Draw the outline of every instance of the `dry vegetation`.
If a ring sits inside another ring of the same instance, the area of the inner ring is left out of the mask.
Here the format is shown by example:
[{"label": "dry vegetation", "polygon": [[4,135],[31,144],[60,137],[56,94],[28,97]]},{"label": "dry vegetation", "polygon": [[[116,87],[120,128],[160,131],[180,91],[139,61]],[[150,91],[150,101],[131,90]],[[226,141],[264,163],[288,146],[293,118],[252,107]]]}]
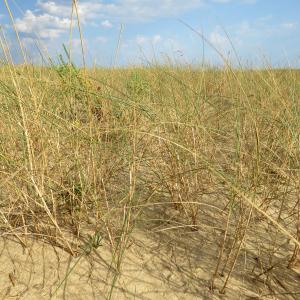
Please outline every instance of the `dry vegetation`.
[{"label": "dry vegetation", "polygon": [[[53,68],[1,66],[0,126],[1,234],[3,241],[15,240],[26,250],[32,242],[52,245],[72,255],[74,262],[85,259],[91,260],[105,246],[110,255],[106,271],[113,274],[108,279],[111,286],[102,297],[113,297],[126,260],[126,254],[137,242],[139,236],[146,236],[156,242],[157,253],[150,263],[170,252],[164,262],[171,270],[171,274],[179,273],[188,286],[181,289],[167,283],[169,289],[183,298],[219,297],[238,286],[237,299],[299,299],[299,260],[300,222],[299,124],[300,108],[299,87],[300,72],[292,70],[235,70],[230,67],[220,70],[185,67],[162,67],[95,70],[80,70],[62,63]],[[56,284],[57,289],[73,273],[65,271],[65,279]],[[176,265],[180,272],[171,269],[177,257]],[[200,267],[203,271],[200,275],[196,272]]]},{"label": "dry vegetation", "polygon": [[253,70],[234,69],[227,64],[223,69],[189,66],[159,66],[119,69],[80,69],[63,60],[47,68],[29,65],[17,66],[12,63],[5,38],[1,31],[1,46],[4,58],[0,71],[0,223],[1,240],[0,275],[0,298],[29,299],[266,299],[300,299],[300,72],[292,69],[278,70],[273,69]]}]

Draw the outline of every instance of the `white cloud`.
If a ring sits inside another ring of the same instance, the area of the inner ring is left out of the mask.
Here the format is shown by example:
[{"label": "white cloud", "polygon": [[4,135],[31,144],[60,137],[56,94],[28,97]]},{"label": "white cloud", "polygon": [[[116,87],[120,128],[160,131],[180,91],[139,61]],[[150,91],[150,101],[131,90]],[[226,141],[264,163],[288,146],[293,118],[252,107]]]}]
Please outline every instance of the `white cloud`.
[{"label": "white cloud", "polygon": [[154,45],[160,42],[161,42],[162,39],[160,35],[155,35],[152,39],[152,41]]},{"label": "white cloud", "polygon": [[108,20],[105,20],[101,22],[101,26],[107,28],[112,28],[113,27],[112,23]]},{"label": "white cloud", "polygon": [[30,47],[36,45],[37,41],[33,38],[29,37],[23,37],[21,40],[24,47],[28,49]]},{"label": "white cloud", "polygon": [[244,36],[249,35],[254,32],[252,31],[255,30],[253,25],[251,25],[248,21],[244,20],[239,24],[235,26],[238,28],[234,29],[236,35],[238,35],[240,39],[241,38]]},{"label": "white cloud", "polygon": [[259,0],[235,0],[237,1],[229,0],[212,0],[212,2],[217,3],[224,4],[232,2],[235,2],[243,4],[254,4]]},{"label": "white cloud", "polygon": [[[111,4],[100,0],[83,0],[77,3],[79,15],[82,21],[85,22],[89,20],[101,17],[112,19],[113,18],[124,21],[147,20],[163,16],[178,15],[185,11],[199,7],[207,1],[205,0],[188,0],[190,1],[177,0],[114,0]],[[44,1],[38,0],[38,6],[44,13],[53,14],[62,17],[69,17],[71,13],[71,5],[66,5],[65,2],[57,1]]]},{"label": "white cloud", "polygon": [[58,1],[45,1],[47,2],[41,1],[39,0],[37,3],[38,6],[43,12],[59,16],[70,17],[71,11],[71,6],[69,5],[64,5],[55,3]]},{"label": "white cloud", "polygon": [[218,3],[228,3],[232,1],[233,0],[213,0],[213,2]]},{"label": "white cloud", "polygon": [[243,41],[249,44],[254,41],[257,43],[261,44],[269,38],[277,38],[286,34],[290,30],[296,29],[299,23],[295,22],[275,23],[275,18],[271,15],[267,15],[251,21],[244,20],[240,23],[230,27],[229,31],[235,38],[235,42],[239,41]]},{"label": "white cloud", "polygon": [[132,39],[128,39],[122,42],[120,54],[120,60],[123,63],[128,64],[126,63],[133,64],[148,63],[152,61],[161,62],[165,62],[169,59],[176,59],[181,60],[185,51],[185,47],[183,43],[175,36],[168,37],[158,34],[153,35],[139,35]]},{"label": "white cloud", "polygon": [[[103,0],[82,0],[77,2],[78,11],[80,17],[83,22],[93,19],[98,18],[118,19],[120,21],[142,21],[152,19],[157,17],[172,16],[179,15],[187,11],[198,8],[209,3],[215,3],[224,4],[234,2],[245,4],[255,3],[258,0],[186,0],[188,1],[180,0],[113,0],[109,3]],[[69,18],[71,13],[71,1],[59,0],[45,1],[47,0],[39,0],[37,2],[39,9],[45,13],[52,14],[57,16]]]},{"label": "white cloud", "polygon": [[228,38],[224,35],[220,33],[220,31],[219,27],[216,27],[214,31],[211,32],[209,36],[209,40],[216,48],[220,50],[224,50],[228,48],[229,44]]},{"label": "white cloud", "polygon": [[241,0],[241,3],[244,4],[255,4],[259,1],[257,0]]},{"label": "white cloud", "polygon": [[22,19],[16,19],[16,27],[19,32],[29,34],[29,35],[36,34],[41,38],[48,38],[52,39],[58,37],[68,29],[70,25],[70,21],[66,18],[62,18],[45,13],[46,14],[36,15],[30,10],[27,10],[24,15]]},{"label": "white cloud", "polygon": [[[135,21],[143,21],[153,19],[160,17],[179,15],[186,11],[198,8],[205,4],[213,1],[221,3],[231,2],[231,0],[190,0],[186,1],[180,0],[114,0],[110,4],[103,0],[82,0],[77,3],[79,15],[82,23],[91,25],[96,20],[100,18],[106,18],[101,23],[101,27],[110,28],[113,26],[111,20],[117,20],[121,22]],[[45,1],[47,0],[37,0],[37,10],[27,10],[22,18],[16,20],[17,30],[28,35],[36,34],[40,37],[54,39],[60,37],[68,28],[70,23],[71,7],[71,1],[59,0]],[[157,37],[151,41],[154,44],[160,42],[160,37]],[[142,38],[137,43],[143,43]],[[254,1],[252,0],[238,0],[241,1]],[[74,11],[74,18],[77,16]],[[217,37],[213,37],[215,40]]]},{"label": "white cloud", "polygon": [[[37,4],[40,10],[44,13],[46,13],[60,17],[63,17],[70,18],[71,13],[72,9],[72,5],[71,4],[67,4],[61,3],[61,1],[44,1],[38,0]],[[82,22],[92,19],[97,17],[99,13],[103,8],[104,4],[98,2],[92,1],[82,1],[77,3],[77,5],[79,16]],[[74,8],[73,14],[76,16],[76,13]],[[69,3],[73,2],[69,1]],[[108,5],[109,7],[109,4],[105,4]]]},{"label": "white cloud", "polygon": [[102,44],[106,43],[107,42],[107,38],[103,36],[98,36],[96,39],[96,41]]},{"label": "white cloud", "polygon": [[169,51],[173,52],[182,53],[184,52],[183,46],[177,39],[172,37],[173,38],[167,38],[164,42],[164,47],[165,51]]},{"label": "white cloud", "polygon": [[297,23],[295,22],[289,22],[285,23],[282,23],[281,26],[286,29],[293,29],[297,27]]},{"label": "white cloud", "polygon": [[148,40],[145,36],[137,36],[136,38],[136,42],[138,45],[142,45],[146,43]]},{"label": "white cloud", "polygon": [[155,45],[162,41],[162,37],[158,34],[151,37],[144,36],[142,35],[138,35],[135,40],[137,44],[141,46],[143,45],[147,45],[147,46],[151,45]]}]

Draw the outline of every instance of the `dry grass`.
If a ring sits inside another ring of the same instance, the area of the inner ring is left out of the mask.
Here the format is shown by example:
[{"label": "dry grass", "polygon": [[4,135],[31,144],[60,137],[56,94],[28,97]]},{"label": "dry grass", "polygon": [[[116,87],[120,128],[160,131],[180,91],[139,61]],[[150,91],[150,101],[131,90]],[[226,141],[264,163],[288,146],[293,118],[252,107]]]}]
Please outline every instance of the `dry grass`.
[{"label": "dry grass", "polygon": [[[136,232],[140,236],[146,235],[155,240],[157,269],[150,267],[152,279],[160,276],[159,269],[166,265],[177,276],[173,286],[169,285],[175,296],[184,293],[193,297],[214,297],[227,292],[229,298],[262,299],[299,299],[300,193],[300,138],[299,131],[300,109],[300,71],[288,69],[243,70],[226,67],[222,69],[169,66],[119,69],[79,69],[64,61],[51,67],[15,66],[11,61],[3,34],[0,43],[6,59],[0,70],[0,202],[0,231],[4,241],[14,239],[26,250],[33,241],[59,248],[77,259],[74,265],[50,293],[54,298],[82,258],[93,261],[101,244],[110,253],[107,266],[109,289],[105,288],[105,297],[112,298],[122,273],[122,262],[128,260],[127,253],[132,246],[137,247]],[[9,273],[11,282],[15,282],[13,273]],[[239,294],[231,293],[238,286]],[[206,269],[199,275],[199,268]]]},{"label": "dry grass", "polygon": [[[84,71],[64,65],[54,68],[2,66],[1,71],[1,211],[1,231],[3,237],[14,236],[25,248],[30,238],[39,239],[64,249],[73,255],[86,255],[99,245],[100,237],[109,242],[113,253],[112,265],[117,269],[121,267],[122,257],[132,234],[137,228],[150,229],[157,233],[176,231],[191,236],[207,232],[207,238],[214,241],[215,267],[211,274],[212,284],[220,274],[226,278],[220,291],[224,292],[241,256],[250,254],[260,261],[260,272],[267,270],[269,279],[279,258],[287,267],[297,263],[299,245],[299,72],[291,70],[246,71],[229,69],[222,70],[163,67]],[[254,272],[243,276],[262,277]]]}]

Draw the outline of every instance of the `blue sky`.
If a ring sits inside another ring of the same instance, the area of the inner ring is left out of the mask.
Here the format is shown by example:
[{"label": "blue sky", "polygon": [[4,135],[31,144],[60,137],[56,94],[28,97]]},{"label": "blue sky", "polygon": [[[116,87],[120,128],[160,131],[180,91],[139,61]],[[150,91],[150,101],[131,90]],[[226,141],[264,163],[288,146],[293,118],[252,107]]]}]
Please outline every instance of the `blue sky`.
[{"label": "blue sky", "polygon": [[[207,40],[233,62],[237,62],[231,43],[244,64],[255,66],[270,64],[277,66],[289,65],[299,67],[300,55],[300,25],[299,21],[300,1],[295,0],[142,0],[78,0],[78,7],[83,30],[86,59],[89,64],[96,63],[104,66],[136,64],[153,60],[162,61],[170,60],[183,63],[201,63],[204,57],[205,62],[215,64],[221,64],[221,59],[207,43],[203,43],[201,38],[181,22],[185,22],[195,30],[203,33]],[[36,41],[41,45],[42,51],[54,57],[63,52],[62,44],[69,44],[71,5],[72,0],[7,0],[15,19],[15,23],[24,45],[31,60],[39,62],[39,55],[36,49]],[[17,60],[18,51],[16,42],[4,3],[0,1],[0,22],[10,42],[11,51]],[[72,57],[75,62],[81,63],[79,32],[74,28],[72,47]],[[117,52],[119,37],[120,36],[120,46]],[[123,29],[120,34],[121,25]]]}]

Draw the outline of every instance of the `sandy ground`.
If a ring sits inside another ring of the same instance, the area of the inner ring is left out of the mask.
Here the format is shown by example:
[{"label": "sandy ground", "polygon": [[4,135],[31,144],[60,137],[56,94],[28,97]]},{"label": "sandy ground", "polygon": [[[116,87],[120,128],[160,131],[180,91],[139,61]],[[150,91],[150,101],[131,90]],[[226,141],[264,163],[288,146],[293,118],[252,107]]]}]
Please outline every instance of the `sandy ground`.
[{"label": "sandy ground", "polygon": [[[300,299],[300,275],[286,267],[285,252],[282,257],[278,256],[271,273],[262,267],[265,263],[256,259],[254,253],[244,251],[238,260],[224,295],[219,293],[226,277],[226,271],[224,276],[218,275],[213,292],[209,289],[212,275],[215,269],[218,251],[217,243],[220,238],[218,231],[214,229],[202,231],[173,230],[163,230],[156,224],[155,230],[144,230],[138,229],[133,233],[122,263],[121,270],[118,274],[110,268],[112,255],[108,243],[103,241],[101,246],[89,255],[74,258],[62,250],[39,241],[27,240],[28,245],[26,249],[14,241],[3,237],[0,242],[0,295],[1,299],[108,299],[113,279],[117,278],[111,299],[248,299]],[[249,240],[247,249],[251,249],[251,240]],[[286,251],[290,250],[290,246],[286,243]]]}]

